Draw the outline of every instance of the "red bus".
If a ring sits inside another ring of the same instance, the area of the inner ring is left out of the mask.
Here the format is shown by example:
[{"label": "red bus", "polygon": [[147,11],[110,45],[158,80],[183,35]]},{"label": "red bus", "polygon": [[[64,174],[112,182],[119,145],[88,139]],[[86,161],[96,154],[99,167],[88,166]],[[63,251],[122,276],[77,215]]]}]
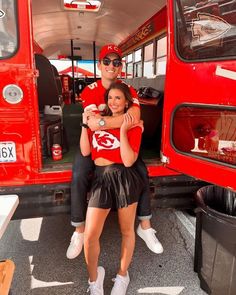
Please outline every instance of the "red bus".
[{"label": "red bus", "polygon": [[[96,58],[101,47],[107,43],[117,43],[123,51],[124,71],[121,78],[139,90],[142,117],[144,121],[143,154],[149,172],[154,204],[158,206],[189,206],[193,204],[193,194],[201,186],[210,183],[235,191],[236,139],[236,32],[235,28],[236,22],[235,2],[226,0],[206,1],[191,0],[155,1],[148,0],[124,1],[67,1],[5,0],[0,2],[0,184],[0,194],[19,194],[20,204],[16,212],[16,217],[31,217],[70,211],[70,186],[73,157],[78,146],[82,108],[76,97],[83,85],[99,78],[96,68]],[[94,78],[83,72],[78,80],[73,71],[79,60],[85,61],[94,60]],[[49,60],[55,60],[63,57],[71,61],[72,78],[65,74],[61,76]],[[51,150],[53,144],[59,144],[62,149],[62,159],[57,161],[53,160]],[[151,92],[150,98],[145,91]]]}]

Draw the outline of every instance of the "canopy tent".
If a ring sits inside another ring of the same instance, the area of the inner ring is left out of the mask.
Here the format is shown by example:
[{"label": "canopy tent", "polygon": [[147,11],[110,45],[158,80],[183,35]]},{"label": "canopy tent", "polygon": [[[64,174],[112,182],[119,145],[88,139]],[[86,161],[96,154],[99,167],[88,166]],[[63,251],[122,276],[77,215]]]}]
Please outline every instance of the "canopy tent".
[{"label": "canopy tent", "polygon": [[[76,66],[74,66],[74,77],[77,78],[83,77],[92,78],[94,77],[94,73],[80,67]],[[65,74],[72,76],[72,66],[70,66],[65,69],[60,71],[59,72],[60,75]],[[122,72],[121,75],[122,78],[125,78],[125,72]],[[100,74],[96,74],[96,77],[99,78],[100,76]],[[130,74],[127,75],[130,76]]]},{"label": "canopy tent", "polygon": [[[80,77],[85,77],[92,78],[94,77],[94,73],[91,72],[87,70],[77,66],[74,66],[74,74],[75,78]],[[68,75],[72,76],[72,66],[69,67],[63,70],[59,71],[59,74],[68,74]],[[97,76],[98,78],[98,75]]]}]

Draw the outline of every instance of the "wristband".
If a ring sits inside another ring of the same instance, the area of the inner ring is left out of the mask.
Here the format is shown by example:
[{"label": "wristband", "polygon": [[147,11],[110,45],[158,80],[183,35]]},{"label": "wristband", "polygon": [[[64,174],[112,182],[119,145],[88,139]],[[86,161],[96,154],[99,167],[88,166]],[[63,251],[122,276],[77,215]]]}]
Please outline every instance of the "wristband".
[{"label": "wristband", "polygon": [[87,124],[83,123],[81,123],[80,126],[85,128],[89,128],[89,126]]}]

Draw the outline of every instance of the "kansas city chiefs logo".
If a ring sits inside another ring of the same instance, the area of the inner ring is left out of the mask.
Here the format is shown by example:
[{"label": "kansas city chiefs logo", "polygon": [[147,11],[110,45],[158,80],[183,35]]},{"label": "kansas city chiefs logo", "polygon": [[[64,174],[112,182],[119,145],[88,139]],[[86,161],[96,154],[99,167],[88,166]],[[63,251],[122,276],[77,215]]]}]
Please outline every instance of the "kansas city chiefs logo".
[{"label": "kansas city chiefs logo", "polygon": [[92,143],[93,147],[97,149],[98,151],[103,149],[112,150],[110,149],[115,149],[120,147],[120,143],[116,137],[110,133],[109,133],[105,131],[95,131],[92,138]]},{"label": "kansas city chiefs logo", "polygon": [[231,25],[223,19],[219,17],[210,14],[204,13],[198,13],[197,18],[192,21],[191,28],[193,37],[197,38],[201,42],[205,42],[212,41],[217,39],[220,43],[222,41],[223,35],[224,35],[231,29]]}]

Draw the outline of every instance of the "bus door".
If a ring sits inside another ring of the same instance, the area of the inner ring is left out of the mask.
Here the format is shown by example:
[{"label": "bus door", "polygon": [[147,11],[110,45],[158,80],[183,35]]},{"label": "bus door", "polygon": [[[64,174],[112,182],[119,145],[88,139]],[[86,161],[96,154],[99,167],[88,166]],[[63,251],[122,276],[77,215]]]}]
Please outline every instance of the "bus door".
[{"label": "bus door", "polygon": [[236,190],[235,174],[236,162],[236,42],[236,13],[234,1],[218,0],[213,2],[205,1],[195,1],[178,0],[168,3],[170,15],[168,26],[168,57],[166,78],[163,133],[162,150],[162,161],[169,167],[183,173],[208,182],[231,189]]},{"label": "bus door", "polygon": [[13,185],[27,183],[28,179],[37,171],[40,162],[38,149],[39,143],[39,137],[35,130],[38,120],[37,113],[33,111],[37,106],[37,101],[33,99],[36,95],[36,90],[35,86],[36,80],[36,73],[33,66],[31,21],[29,11],[30,7],[29,2],[25,0],[20,2],[13,0],[1,1],[0,2],[0,99],[0,174],[0,184]]}]

